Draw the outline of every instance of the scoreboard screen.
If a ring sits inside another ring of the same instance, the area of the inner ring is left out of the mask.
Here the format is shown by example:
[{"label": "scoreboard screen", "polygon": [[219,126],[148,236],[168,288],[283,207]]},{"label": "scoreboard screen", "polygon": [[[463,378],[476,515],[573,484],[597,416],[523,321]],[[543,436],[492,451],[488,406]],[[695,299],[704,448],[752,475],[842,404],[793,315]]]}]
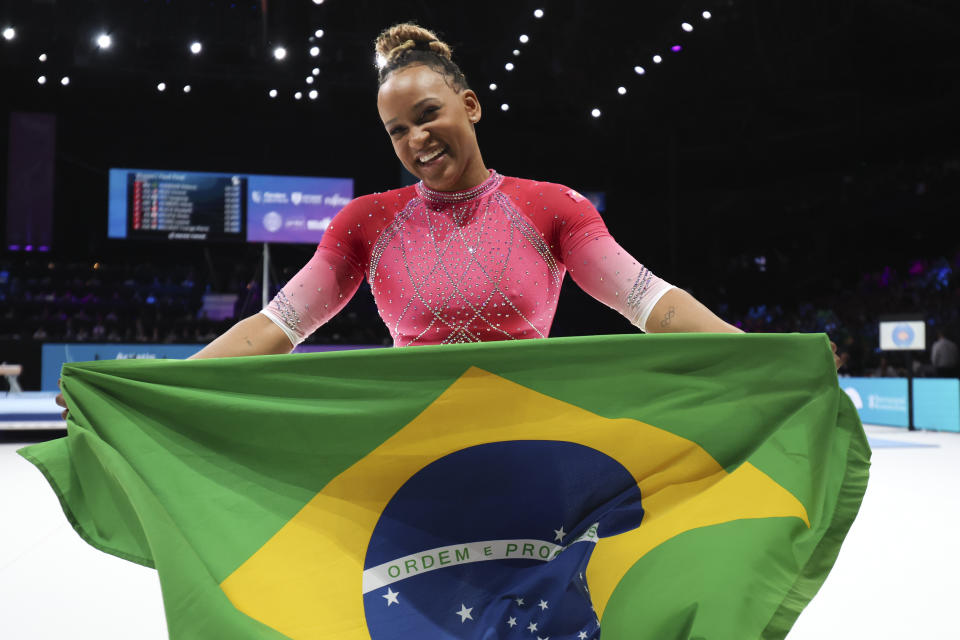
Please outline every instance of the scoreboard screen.
[{"label": "scoreboard screen", "polygon": [[353,196],[353,179],[164,171],[133,169],[110,169],[108,237],[115,238],[193,241],[317,243],[333,217]]}]

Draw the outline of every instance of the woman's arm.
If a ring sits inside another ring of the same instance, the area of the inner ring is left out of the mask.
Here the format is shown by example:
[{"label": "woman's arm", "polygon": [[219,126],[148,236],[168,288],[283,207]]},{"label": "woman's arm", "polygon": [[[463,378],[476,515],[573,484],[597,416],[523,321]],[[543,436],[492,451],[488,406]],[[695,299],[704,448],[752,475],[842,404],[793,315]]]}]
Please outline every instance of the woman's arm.
[{"label": "woman's arm", "polygon": [[284,331],[273,321],[261,312],[235,323],[231,328],[188,359],[212,358],[290,353],[294,346]]},{"label": "woman's arm", "polygon": [[672,288],[664,294],[654,306],[647,319],[644,329],[647,333],[696,332],[725,333],[744,333],[740,329],[722,320],[686,291],[678,288]]}]

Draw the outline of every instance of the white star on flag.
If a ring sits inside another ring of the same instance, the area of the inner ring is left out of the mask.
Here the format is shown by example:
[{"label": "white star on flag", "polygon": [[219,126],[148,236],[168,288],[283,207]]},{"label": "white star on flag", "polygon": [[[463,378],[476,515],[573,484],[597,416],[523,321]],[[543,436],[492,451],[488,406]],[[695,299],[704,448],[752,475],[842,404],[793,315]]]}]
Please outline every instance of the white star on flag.
[{"label": "white star on flag", "polygon": [[567,535],[562,525],[561,528],[557,530],[554,530],[555,536],[555,541],[562,542],[563,538]]},{"label": "white star on flag", "polygon": [[537,624],[533,622],[532,621],[528,627],[527,627],[530,632],[535,632],[537,629]]},{"label": "white star on flag", "polygon": [[586,640],[588,636],[586,632],[582,631],[578,633],[578,636],[579,640]]},{"label": "white star on flag", "polygon": [[507,622],[507,625],[511,627],[511,628],[517,625],[516,618],[514,617],[510,617]]},{"label": "white star on flag", "polygon": [[466,608],[462,602],[461,606],[461,610],[454,614],[461,616],[461,623],[464,623],[468,619],[473,620],[471,614],[472,608]]},{"label": "white star on flag", "polygon": [[522,598],[517,598],[516,601],[518,605],[519,606],[523,606],[524,602],[523,598],[521,597]]},{"label": "white star on flag", "polygon": [[539,604],[536,606],[539,606],[542,610],[546,610],[548,608],[548,604],[546,600],[541,600]]},{"label": "white star on flag", "polygon": [[393,592],[391,588],[388,587],[388,592],[382,596],[387,600],[388,607],[394,604],[399,604],[397,597],[399,596],[398,592]]}]

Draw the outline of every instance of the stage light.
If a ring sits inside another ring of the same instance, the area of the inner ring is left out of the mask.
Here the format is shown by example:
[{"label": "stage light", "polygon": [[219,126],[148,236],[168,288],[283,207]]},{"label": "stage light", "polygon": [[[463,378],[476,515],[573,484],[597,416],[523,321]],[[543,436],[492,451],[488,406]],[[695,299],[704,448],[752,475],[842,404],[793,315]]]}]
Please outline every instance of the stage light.
[{"label": "stage light", "polygon": [[308,84],[312,84],[314,81],[314,77],[312,76],[307,76],[306,79],[306,83]]},{"label": "stage light", "polygon": [[270,98],[276,98],[278,93],[276,89],[271,89],[268,94]]},{"label": "stage light", "polygon": [[37,79],[38,84],[43,85],[45,84],[47,79],[44,75],[40,75]]},{"label": "stage light", "polygon": [[317,57],[320,53],[320,48],[316,46],[313,46],[309,51],[310,56],[313,57]]},{"label": "stage light", "polygon": [[387,58],[380,53],[377,53],[375,57],[375,65],[380,69],[384,68],[387,64]]},{"label": "stage light", "polygon": [[692,25],[686,22],[683,22],[681,26],[683,30],[683,31],[688,32],[688,33],[693,31],[694,29]]},{"label": "stage light", "polygon": [[545,12],[541,9],[536,9],[533,13],[534,17],[539,19],[543,17],[544,13]]},{"label": "stage light", "polygon": [[157,90],[161,92],[165,91],[167,85],[163,82],[159,82],[157,86]]},{"label": "stage light", "polygon": [[273,51],[273,55],[277,61],[285,59],[287,53],[285,48],[281,46],[277,46]]},{"label": "stage light", "polygon": [[70,78],[67,76],[63,76],[60,81],[62,86],[68,86],[70,83]]},{"label": "stage light", "polygon": [[634,70],[637,75],[641,75],[645,74],[645,69],[641,66],[636,66],[635,65]]},{"label": "stage light", "polygon": [[618,87],[617,91],[619,95],[624,95],[627,93],[627,89],[623,86],[619,86],[621,87]]},{"label": "stage light", "polygon": [[186,93],[190,93],[191,91],[191,86],[188,84],[183,87],[183,92]]},{"label": "stage light", "polygon": [[324,0],[313,0],[313,2],[316,6],[317,5],[323,4]]},{"label": "stage light", "polygon": [[324,35],[324,30],[322,29],[317,29],[313,35],[317,38],[322,38]]},{"label": "stage light", "polygon": [[192,54],[196,55],[202,52],[202,44],[198,41],[194,41],[190,46],[190,50]]},{"label": "stage light", "polygon": [[39,61],[41,62],[45,62],[47,59],[47,55],[46,53],[42,53],[38,58]]},{"label": "stage light", "polygon": [[316,100],[318,96],[318,91],[314,89],[310,91],[308,95],[311,100]]},{"label": "stage light", "polygon": [[497,89],[497,85],[495,83],[491,83],[489,86],[489,88],[491,91],[495,91]]},{"label": "stage light", "polygon": [[295,100],[300,100],[302,97],[302,93],[298,91],[294,95]]},{"label": "stage light", "polygon": [[529,42],[529,38],[528,35],[524,34],[519,36],[519,40],[520,42],[525,44]]},{"label": "stage light", "polygon": [[682,51],[682,46],[680,45],[675,45],[671,46],[671,51],[674,52],[678,52]]},{"label": "stage light", "polygon": [[662,62],[662,57],[659,55],[654,55],[652,59],[654,63],[659,64]]},{"label": "stage light", "polygon": [[313,76],[315,76],[319,75],[320,71],[319,68],[315,68],[317,67],[313,68],[311,72]]},{"label": "stage light", "polygon": [[505,64],[505,68],[507,71],[511,71],[515,68],[513,63],[511,62],[509,62]]},{"label": "stage light", "polygon": [[505,112],[509,110],[509,104],[505,103],[502,103],[500,106],[501,110]]},{"label": "stage light", "polygon": [[599,108],[595,108],[591,111],[591,115],[595,118],[599,118],[601,116],[601,112]]},{"label": "stage light", "polygon": [[16,32],[12,27],[8,27],[3,30],[3,38],[9,41],[15,38]]},{"label": "stage light", "polygon": [[702,17],[706,20],[712,19],[712,15],[710,11],[703,11],[702,13]]},{"label": "stage light", "polygon": [[106,34],[102,34],[97,37],[96,42],[97,46],[101,49],[107,49],[111,47],[112,43],[112,39],[110,35]]},{"label": "stage light", "polygon": [[513,53],[514,56],[518,56],[520,55],[520,51],[518,49],[514,49],[512,53]]}]

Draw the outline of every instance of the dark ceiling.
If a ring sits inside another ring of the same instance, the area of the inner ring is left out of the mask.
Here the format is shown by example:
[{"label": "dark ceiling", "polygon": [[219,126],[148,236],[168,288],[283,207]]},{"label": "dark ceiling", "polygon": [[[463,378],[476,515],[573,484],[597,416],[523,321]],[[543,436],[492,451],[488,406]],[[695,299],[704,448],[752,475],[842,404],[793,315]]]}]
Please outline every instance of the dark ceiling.
[{"label": "dark ceiling", "polygon": [[[897,255],[956,251],[958,241],[934,230],[945,212],[958,203],[949,190],[917,203],[884,195],[892,176],[911,182],[915,168],[960,157],[960,17],[953,1],[759,0],[636,3],[595,0],[484,3],[341,0],[278,2],[183,0],[40,1],[5,0],[0,19],[18,29],[13,41],[0,40],[3,111],[49,111],[58,115],[56,212],[59,246],[99,252],[118,249],[105,241],[106,170],[118,166],[355,177],[359,193],[398,187],[401,172],[376,115],[372,41],[384,26],[410,18],[438,31],[448,41],[486,109],[478,130],[486,163],[505,174],[550,180],[608,194],[607,222],[616,236],[671,277],[715,271],[737,256],[765,252],[793,270],[822,267],[832,247],[870,269]],[[912,219],[910,233],[888,234],[896,216]],[[114,45],[100,52],[93,41],[100,31],[110,32]],[[294,91],[318,90],[317,100],[293,100]],[[203,42],[204,53],[193,57],[187,47],[194,38]],[[270,53],[281,44],[290,54],[280,63]],[[313,86],[304,83],[314,65],[320,70]],[[35,80],[42,72],[50,81],[41,87]],[[691,34],[680,29],[685,20],[695,27]]]}]

